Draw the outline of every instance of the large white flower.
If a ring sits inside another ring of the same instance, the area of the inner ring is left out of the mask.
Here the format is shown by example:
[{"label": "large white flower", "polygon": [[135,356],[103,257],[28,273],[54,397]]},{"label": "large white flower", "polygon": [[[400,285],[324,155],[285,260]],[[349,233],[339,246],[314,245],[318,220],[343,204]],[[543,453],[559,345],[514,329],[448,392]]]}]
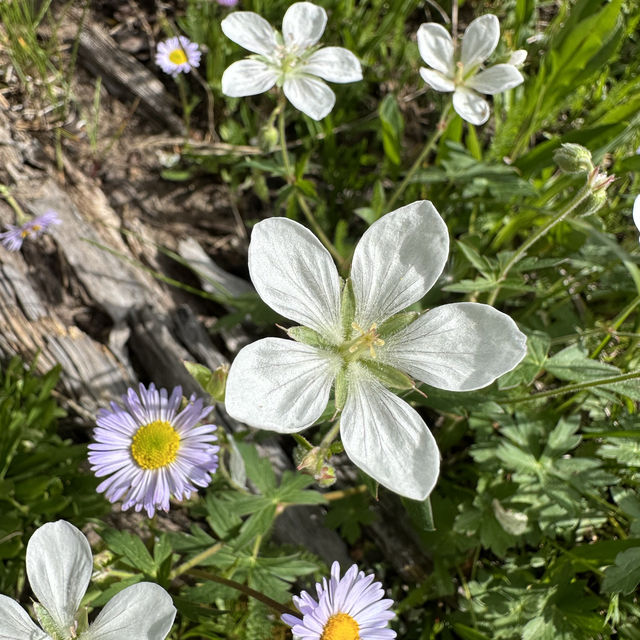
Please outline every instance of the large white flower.
[{"label": "large white flower", "polygon": [[91,549],[86,538],[77,528],[65,521],[44,524],[32,535],[27,546],[26,558],[27,574],[31,587],[38,601],[35,606],[42,628],[38,627],[18,604],[6,596],[0,595],[0,640],[120,640],[127,638],[134,640],[164,640],[170,631],[176,612],[169,594],[159,585],[143,582],[125,588],[112,598],[86,630],[78,628],[77,613],[91,577],[93,564]]},{"label": "large white flower", "polygon": [[[442,25],[435,23],[426,23],[421,25],[417,33],[418,45],[421,57],[431,68],[421,67],[420,73],[424,81],[437,91],[444,92],[453,92],[453,108],[465,120],[475,125],[485,124],[490,114],[489,104],[479,93],[493,95],[515,87],[525,80],[514,64],[498,64],[481,71],[482,65],[493,52],[499,42],[500,30],[498,19],[493,14],[487,14],[472,21],[463,35],[461,51],[457,56],[454,43],[449,33]],[[521,63],[523,59],[521,53],[514,62]]]},{"label": "large white flower", "polygon": [[337,47],[318,48],[317,44],[326,26],[327,15],[324,9],[309,2],[299,2],[290,6],[284,15],[281,34],[275,31],[265,19],[253,12],[232,12],[221,23],[222,30],[227,37],[255,54],[246,59],[235,62],[226,69],[222,78],[222,92],[231,97],[255,95],[267,91],[275,85],[281,86],[286,97],[296,108],[315,120],[323,119],[332,109],[335,103],[335,94],[321,79],[338,83],[347,83],[362,80],[362,73],[360,63],[354,54],[345,48]]},{"label": "large white flower", "polygon": [[433,490],[439,471],[439,453],[434,438],[417,412],[387,388],[411,388],[410,376],[438,388],[462,392],[483,387],[514,367],[524,356],[526,339],[511,318],[487,305],[474,303],[451,303],[420,314],[398,313],[422,298],[440,276],[448,256],[448,229],[432,203],[421,200],[385,215],[367,230],[355,249],[350,278],[343,284],[329,253],[309,230],[288,218],[271,218],[258,223],[253,229],[249,252],[249,271],[261,299],[282,315],[304,325],[288,331],[298,342],[275,338],[262,339],[240,350],[231,367],[226,390],[226,407],[231,416],[252,426],[284,433],[298,432],[318,420],[327,404],[331,390],[335,386],[336,406],[342,410],[340,425],[342,442],[350,459],[378,482],[402,495],[422,500]]}]

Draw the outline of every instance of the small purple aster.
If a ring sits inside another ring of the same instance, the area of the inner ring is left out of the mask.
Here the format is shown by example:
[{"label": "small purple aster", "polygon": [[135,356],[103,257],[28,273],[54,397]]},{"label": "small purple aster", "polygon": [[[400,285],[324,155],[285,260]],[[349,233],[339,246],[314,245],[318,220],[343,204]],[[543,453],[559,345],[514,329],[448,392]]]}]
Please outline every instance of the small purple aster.
[{"label": "small purple aster", "polygon": [[192,69],[199,66],[201,57],[201,53],[197,44],[192,42],[184,36],[177,36],[158,43],[155,59],[157,65],[161,67],[163,71],[175,77],[180,73],[189,73]]},{"label": "small purple aster", "polygon": [[178,413],[182,398],[182,387],[175,387],[169,397],[166,389],[157,390],[152,382],[148,390],[140,383],[138,394],[131,387],[122,398],[123,407],[114,402],[110,403],[111,410],[101,409],[97,415],[97,427],[94,431],[95,443],[89,445],[89,461],[97,477],[110,476],[97,487],[111,503],[122,500],[122,511],[133,507],[139,512],[143,507],[152,518],[157,508],[168,512],[170,496],[180,500],[188,497],[200,487],[207,487],[217,468],[219,446],[210,444],[218,439],[214,434],[216,426],[212,424],[197,425],[212,411],[213,406],[204,406],[203,400],[192,395],[187,406]]},{"label": "small purple aster", "polygon": [[4,247],[10,251],[19,251],[24,241],[27,237],[36,238],[45,233],[50,226],[62,223],[56,211],[50,210],[43,214],[27,221],[20,225],[7,225],[8,230],[0,234],[0,242]]},{"label": "small purple aster", "polygon": [[222,6],[228,7],[232,7],[236,6],[239,2],[239,0],[217,0],[217,3]]},{"label": "small purple aster", "polygon": [[294,606],[302,613],[302,619],[289,614],[284,614],[281,619],[291,627],[294,637],[304,640],[390,640],[396,637],[396,632],[388,628],[388,621],[396,615],[388,609],[394,604],[392,599],[383,599],[384,591],[380,582],[373,582],[374,578],[373,574],[367,576],[353,564],[341,579],[339,562],[334,562],[331,569],[331,576],[329,582],[324,578],[321,584],[316,583],[317,600],[304,591],[297,597],[293,597]]}]

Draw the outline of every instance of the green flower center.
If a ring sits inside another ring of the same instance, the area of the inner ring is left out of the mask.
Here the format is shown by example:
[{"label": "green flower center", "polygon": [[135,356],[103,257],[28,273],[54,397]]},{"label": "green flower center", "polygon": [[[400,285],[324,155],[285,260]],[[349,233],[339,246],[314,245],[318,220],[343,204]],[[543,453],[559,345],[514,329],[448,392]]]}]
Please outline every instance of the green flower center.
[{"label": "green flower center", "polygon": [[134,459],[141,468],[152,470],[166,466],[175,460],[180,446],[180,436],[169,422],[158,420],[151,423],[141,426],[133,437],[131,447],[131,453]]}]

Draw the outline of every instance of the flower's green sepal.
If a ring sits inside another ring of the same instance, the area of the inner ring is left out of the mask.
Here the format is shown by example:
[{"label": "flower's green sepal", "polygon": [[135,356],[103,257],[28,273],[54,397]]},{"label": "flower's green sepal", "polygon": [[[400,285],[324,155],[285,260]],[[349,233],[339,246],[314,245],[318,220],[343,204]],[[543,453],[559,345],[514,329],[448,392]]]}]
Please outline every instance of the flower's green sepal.
[{"label": "flower's green sepal", "polygon": [[407,327],[419,317],[420,313],[418,312],[401,312],[389,318],[381,324],[377,331],[379,337],[384,340],[388,339],[390,336]]},{"label": "flower's green sepal", "polygon": [[353,330],[353,325],[355,318],[355,313],[356,303],[352,285],[350,278],[347,278],[342,288],[341,301],[341,323],[343,335],[343,339],[347,341],[351,339]]},{"label": "flower's green sepal", "polygon": [[348,382],[346,370],[346,367],[342,367],[336,376],[335,385],[335,404],[336,410],[340,411],[343,409],[346,402],[348,391]]},{"label": "flower's green sepal", "polygon": [[319,333],[312,329],[304,326],[295,326],[286,330],[289,337],[298,342],[314,347],[322,349],[331,349],[332,345],[322,337]]},{"label": "flower's green sepal", "polygon": [[38,602],[34,602],[33,605],[36,617],[42,629],[54,640],[64,640],[68,636],[63,635],[63,631],[60,629],[47,610]]},{"label": "flower's green sepal", "polygon": [[409,376],[389,365],[376,361],[368,359],[364,359],[359,362],[366,367],[383,385],[389,388],[400,390],[408,390],[415,389],[415,383]]}]

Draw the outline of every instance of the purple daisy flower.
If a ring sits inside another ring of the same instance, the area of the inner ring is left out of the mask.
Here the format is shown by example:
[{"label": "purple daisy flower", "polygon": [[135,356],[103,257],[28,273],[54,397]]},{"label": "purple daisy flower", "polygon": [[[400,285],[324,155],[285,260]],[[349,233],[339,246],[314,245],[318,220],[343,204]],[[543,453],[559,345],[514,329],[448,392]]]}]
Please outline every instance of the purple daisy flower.
[{"label": "purple daisy flower", "polygon": [[217,3],[222,6],[228,7],[232,7],[236,6],[239,2],[239,0],[217,0]]},{"label": "purple daisy flower", "polygon": [[284,614],[281,619],[291,627],[294,637],[303,640],[389,640],[396,637],[396,632],[387,627],[387,622],[396,615],[389,609],[393,603],[392,599],[383,599],[384,591],[380,582],[373,582],[374,574],[366,576],[354,563],[341,579],[339,562],[334,562],[331,569],[331,576],[329,582],[324,578],[321,584],[316,583],[317,600],[304,591],[297,597],[293,597],[294,606],[302,613],[302,619],[289,614]]},{"label": "purple daisy flower", "polygon": [[7,225],[8,230],[0,234],[0,242],[4,247],[10,251],[19,251],[24,241],[27,237],[36,238],[44,234],[51,225],[62,223],[56,211],[50,210],[43,214],[35,217],[25,222],[21,225]]},{"label": "purple daisy flower", "polygon": [[158,43],[155,59],[157,65],[161,67],[163,71],[175,77],[180,73],[187,73],[200,65],[201,53],[197,44],[192,42],[184,36],[177,36]]},{"label": "purple daisy flower", "polygon": [[214,407],[204,405],[203,400],[192,395],[187,406],[178,413],[182,398],[182,387],[175,387],[169,397],[165,388],[158,390],[152,382],[148,390],[140,383],[138,394],[131,387],[122,399],[124,408],[112,401],[110,410],[102,409],[98,412],[94,434],[95,443],[89,445],[89,460],[97,477],[110,476],[97,487],[97,492],[103,492],[111,503],[122,500],[122,511],[133,507],[139,512],[143,507],[152,518],[157,508],[168,512],[170,496],[180,500],[188,497],[200,487],[207,487],[217,467],[219,446],[210,444],[218,439],[213,433],[217,427],[212,424],[197,425],[208,416]]}]

